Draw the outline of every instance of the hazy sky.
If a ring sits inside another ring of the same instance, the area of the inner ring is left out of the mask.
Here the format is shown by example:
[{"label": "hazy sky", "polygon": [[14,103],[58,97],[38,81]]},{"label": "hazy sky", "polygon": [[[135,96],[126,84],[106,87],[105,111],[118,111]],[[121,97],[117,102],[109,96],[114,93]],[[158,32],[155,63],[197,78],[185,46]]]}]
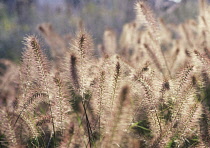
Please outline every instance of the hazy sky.
[{"label": "hazy sky", "polygon": [[56,6],[63,6],[64,2],[64,0],[36,0],[40,3],[38,4],[45,5],[50,3],[52,6],[54,4]]},{"label": "hazy sky", "polygon": [[177,3],[182,1],[180,0],[169,0],[172,1],[177,2]]}]

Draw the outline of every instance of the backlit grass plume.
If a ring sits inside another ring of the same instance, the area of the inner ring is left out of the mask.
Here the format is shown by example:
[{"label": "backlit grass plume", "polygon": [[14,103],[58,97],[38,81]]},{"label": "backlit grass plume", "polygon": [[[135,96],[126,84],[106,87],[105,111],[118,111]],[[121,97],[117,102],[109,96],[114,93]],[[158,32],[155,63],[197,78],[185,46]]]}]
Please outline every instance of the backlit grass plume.
[{"label": "backlit grass plume", "polygon": [[[136,2],[137,13],[140,17],[124,25],[118,44],[117,36],[112,29],[105,30],[103,43],[95,47],[91,35],[81,27],[70,42],[70,46],[68,50],[66,41],[53,31],[50,25],[40,25],[39,29],[44,35],[51,49],[63,48],[60,54],[58,49],[52,53],[53,57],[50,61],[44,52],[36,36],[27,36],[24,41],[25,46],[20,67],[0,59],[0,147],[39,147],[48,148],[52,147],[69,148],[96,148],[101,147],[105,148],[116,147],[131,148],[135,147],[144,148],[189,148],[193,147],[200,148],[210,147],[210,98],[210,71],[209,67],[210,61],[209,27],[208,23],[209,13],[209,7],[205,1],[200,0],[200,13],[198,21],[189,20],[175,27],[161,20],[160,24],[145,1]],[[146,22],[147,28],[141,25]],[[60,41],[53,43],[55,39]]]}]

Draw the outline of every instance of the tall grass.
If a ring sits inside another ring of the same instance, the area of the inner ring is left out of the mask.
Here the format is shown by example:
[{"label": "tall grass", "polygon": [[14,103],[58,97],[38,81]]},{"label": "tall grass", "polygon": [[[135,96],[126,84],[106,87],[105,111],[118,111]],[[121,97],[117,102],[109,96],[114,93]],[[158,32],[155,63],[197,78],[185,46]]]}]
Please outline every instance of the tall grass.
[{"label": "tall grass", "polygon": [[[210,72],[209,67],[210,61],[209,14],[210,10],[205,1],[200,0],[200,14],[197,21],[191,20],[177,26],[167,25],[161,20],[156,19],[146,2],[137,2],[136,6],[138,18],[132,22],[125,25],[118,43],[115,32],[109,28],[104,34],[104,43],[98,46],[97,52],[99,56],[95,55],[92,37],[84,28],[80,28],[71,42],[71,48],[67,48],[64,41],[51,29],[47,30],[44,25],[39,27],[53,50],[54,61],[49,61],[45,55],[36,36],[29,36],[25,38],[25,50],[23,54],[20,69],[17,85],[17,91],[14,98],[7,98],[5,103],[0,112],[0,143],[1,147],[58,147],[65,148],[70,147],[74,148],[79,147],[148,147],[155,148],[196,147],[200,148],[210,147],[210,105],[209,101]],[[13,68],[5,70],[1,68],[2,73],[1,80],[1,89],[4,83],[3,79],[8,77]],[[15,80],[8,78],[8,84]],[[55,42],[54,37],[60,40]],[[13,89],[8,86],[8,91]],[[2,61],[2,65],[7,64]]]}]

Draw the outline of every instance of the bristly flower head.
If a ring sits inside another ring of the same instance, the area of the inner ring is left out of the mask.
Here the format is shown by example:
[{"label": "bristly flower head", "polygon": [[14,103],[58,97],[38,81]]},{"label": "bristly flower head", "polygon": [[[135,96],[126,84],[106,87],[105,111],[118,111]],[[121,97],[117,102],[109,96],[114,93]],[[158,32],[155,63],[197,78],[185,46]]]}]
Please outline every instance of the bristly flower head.
[{"label": "bristly flower head", "polygon": [[[37,40],[36,36],[29,36],[24,38],[25,39],[25,43],[24,43],[26,47],[26,50],[28,50],[28,53],[32,54],[27,56],[31,56],[27,58],[34,58],[35,62],[34,64],[36,63],[38,68],[40,69],[40,67],[45,74],[49,72],[49,62],[47,61],[47,57],[44,55],[39,43],[38,38]],[[23,56],[24,58],[24,55]]]},{"label": "bristly flower head", "polygon": [[137,15],[137,19],[141,21],[141,23],[145,24],[143,23],[145,23],[149,25],[150,28],[151,26],[151,29],[155,32],[159,29],[157,28],[158,26],[157,20],[156,20],[154,15],[152,11],[146,1],[137,1],[135,5],[135,7]]},{"label": "bristly flower head", "polygon": [[91,36],[83,29],[82,30],[78,32],[74,41],[74,48],[75,46],[76,50],[80,50],[79,51],[83,56],[87,54],[87,55],[91,55],[92,54],[93,46],[93,41]]}]

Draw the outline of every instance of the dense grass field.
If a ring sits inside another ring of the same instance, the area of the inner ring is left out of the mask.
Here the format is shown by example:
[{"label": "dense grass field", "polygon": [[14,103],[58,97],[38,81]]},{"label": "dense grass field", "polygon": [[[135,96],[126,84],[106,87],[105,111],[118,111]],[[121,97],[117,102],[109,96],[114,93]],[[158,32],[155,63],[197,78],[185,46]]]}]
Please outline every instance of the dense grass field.
[{"label": "dense grass field", "polygon": [[44,41],[39,41],[38,37],[32,35],[24,37],[23,41],[24,51],[22,55],[21,64],[17,65],[6,59],[0,59],[0,148],[20,148],[24,147],[51,148],[57,147],[64,148],[116,148],[206,148],[210,148],[210,20],[210,8],[205,0],[200,0],[198,20],[188,20],[181,24],[177,25],[166,24],[162,19],[156,18],[146,2],[140,1],[135,4],[136,19],[124,25],[119,40],[113,29],[108,29],[104,31],[102,43],[94,46],[91,33],[86,30],[81,23],[76,34],[71,38],[59,36],[53,29],[51,24],[47,23],[37,26],[50,48],[50,58],[43,48]]}]

